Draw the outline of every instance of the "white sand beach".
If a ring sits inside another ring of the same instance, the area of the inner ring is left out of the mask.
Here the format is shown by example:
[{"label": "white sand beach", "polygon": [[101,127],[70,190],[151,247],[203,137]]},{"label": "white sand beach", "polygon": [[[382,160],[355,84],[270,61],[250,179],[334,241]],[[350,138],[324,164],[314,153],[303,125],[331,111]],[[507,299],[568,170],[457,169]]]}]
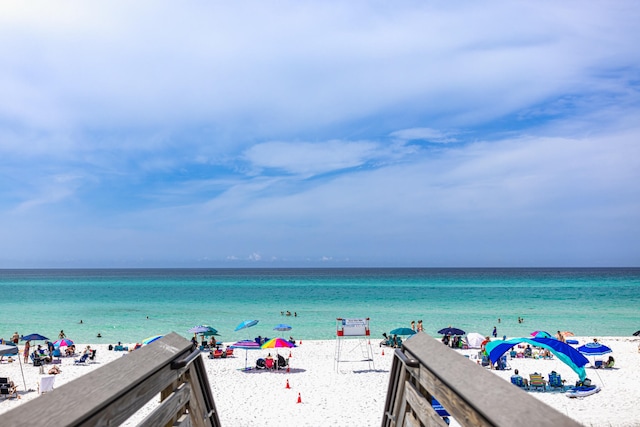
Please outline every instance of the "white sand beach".
[{"label": "white sand beach", "polygon": [[[336,367],[334,356],[336,346],[334,341],[304,341],[294,349],[280,349],[279,353],[290,358],[290,371],[243,370],[245,363],[245,350],[235,350],[234,357],[223,359],[204,359],[216,406],[219,412],[222,425],[263,426],[311,426],[324,425],[347,426],[379,426],[382,417],[393,350],[378,346],[379,340],[371,339],[374,356],[373,363],[358,361],[362,353],[360,340],[348,340],[343,343],[342,354],[343,361]],[[569,399],[560,391],[527,391],[533,396],[586,426],[612,426],[617,427],[640,426],[640,354],[639,350],[640,338],[630,337],[598,337],[600,342],[612,348],[616,362],[614,369],[600,369],[586,368],[588,377],[602,388],[599,393],[583,398]],[[23,366],[26,392],[18,360],[8,364],[6,355],[0,365],[0,377],[10,377],[18,386],[20,398],[0,399],[0,414],[37,397],[40,369],[29,364]],[[578,376],[558,359],[515,359],[509,359],[510,370],[492,372],[508,381],[515,368],[524,376],[537,371],[546,377],[553,370],[561,374],[568,384],[573,384]],[[124,356],[123,352],[109,351],[106,344],[90,345],[97,350],[97,362],[86,365],[74,365],[74,358],[62,358],[61,373],[55,376],[54,387],[58,387],[110,362]],[[252,350],[247,353],[249,366],[253,366],[257,357],[266,357],[268,350]],[[470,355],[470,363],[476,363],[477,350],[455,350]],[[146,414],[140,412],[128,425],[134,425]],[[578,338],[582,344],[591,341],[593,337]],[[45,365],[44,375],[52,365]],[[78,345],[80,350],[87,345]]]}]

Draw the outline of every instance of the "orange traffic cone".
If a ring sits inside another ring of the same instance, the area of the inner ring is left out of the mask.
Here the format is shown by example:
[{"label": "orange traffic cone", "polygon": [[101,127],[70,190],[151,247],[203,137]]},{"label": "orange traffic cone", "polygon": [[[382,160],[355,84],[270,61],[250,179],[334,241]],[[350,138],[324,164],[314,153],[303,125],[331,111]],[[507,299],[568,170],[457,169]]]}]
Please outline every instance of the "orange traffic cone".
[{"label": "orange traffic cone", "polygon": [[286,383],[286,387],[284,388],[289,389],[291,388],[289,382],[287,378]]},{"label": "orange traffic cone", "polygon": [[302,341],[300,339],[299,344],[300,345],[302,345]]},{"label": "orange traffic cone", "polygon": [[290,350],[289,358],[292,358],[292,354]]},{"label": "orange traffic cone", "polygon": [[297,403],[302,403],[301,396],[299,392],[298,396]]},{"label": "orange traffic cone", "polygon": [[287,367],[287,371],[285,372],[289,373],[290,372],[290,368],[288,364]]},{"label": "orange traffic cone", "polygon": [[384,349],[383,347],[381,355],[384,356]]}]

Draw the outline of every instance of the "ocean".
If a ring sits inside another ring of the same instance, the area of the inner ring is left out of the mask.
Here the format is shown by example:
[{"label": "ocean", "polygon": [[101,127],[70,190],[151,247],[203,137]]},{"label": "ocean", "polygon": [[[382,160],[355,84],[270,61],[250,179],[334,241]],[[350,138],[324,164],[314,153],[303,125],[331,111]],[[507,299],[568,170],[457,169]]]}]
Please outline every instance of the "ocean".
[{"label": "ocean", "polygon": [[[226,342],[249,338],[282,336],[299,340],[335,339],[337,318],[355,319],[368,318],[372,339],[379,340],[384,332],[422,320],[425,332],[436,336],[439,329],[449,326],[489,335],[495,326],[499,337],[528,336],[532,331],[541,330],[554,334],[559,330],[572,332],[578,336],[630,336],[640,328],[640,268],[466,269],[398,268],[345,268],[341,269],[142,269],[0,270],[0,289],[2,313],[0,324],[0,337],[7,339],[16,331],[22,334],[38,333],[56,340],[61,329],[70,338],[79,343],[134,343],[150,336],[174,331],[189,338],[188,329],[199,324],[211,325],[220,332],[218,340]],[[235,331],[236,325],[245,320],[259,320],[256,326]],[[293,329],[285,332],[273,331],[274,326],[281,323],[289,324]]]}]

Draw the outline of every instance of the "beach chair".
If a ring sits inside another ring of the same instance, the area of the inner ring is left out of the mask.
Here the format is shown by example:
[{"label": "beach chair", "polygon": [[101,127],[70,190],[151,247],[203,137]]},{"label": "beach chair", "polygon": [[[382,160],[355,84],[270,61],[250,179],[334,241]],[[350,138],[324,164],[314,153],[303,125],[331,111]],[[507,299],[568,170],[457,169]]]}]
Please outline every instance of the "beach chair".
[{"label": "beach chair", "polygon": [[265,368],[268,369],[274,369],[274,359],[272,358],[266,358],[265,361]]},{"label": "beach chair", "polygon": [[85,353],[79,358],[81,359],[76,359],[74,360],[74,364],[82,365],[86,365],[87,364],[87,360],[89,357],[89,353]]},{"label": "beach chair", "polygon": [[525,388],[524,379],[519,375],[515,375],[511,376],[511,383],[519,387],[524,388]]},{"label": "beach chair", "polygon": [[497,369],[500,370],[510,370],[511,368],[507,360],[507,356],[506,354],[502,356],[501,356],[497,362]]},{"label": "beach chair", "polygon": [[530,374],[529,387],[532,388],[537,389],[541,387],[542,391],[546,391],[546,381],[542,376],[542,375],[538,373],[533,373],[535,374]]},{"label": "beach chair", "polygon": [[264,358],[258,358],[256,361],[256,369],[265,369],[266,367],[266,363]]},{"label": "beach chair", "polygon": [[597,369],[603,368],[604,366],[604,361],[602,360],[595,360],[594,367]]},{"label": "beach chair", "polygon": [[233,357],[233,354],[234,350],[230,348],[227,348],[226,351],[226,357]]},{"label": "beach chair", "polygon": [[282,369],[286,368],[288,364],[288,360],[283,356],[278,354],[277,357],[277,369]]},{"label": "beach chair", "polygon": [[42,366],[44,362],[43,361],[43,360],[37,352],[33,352],[35,353],[32,353],[30,357],[31,357],[34,368],[36,366]]},{"label": "beach chair", "polygon": [[2,395],[4,399],[6,399],[10,397],[14,397],[16,398],[18,397],[17,388],[13,383],[14,382],[8,382],[1,385],[0,386],[0,395]]},{"label": "beach chair", "polygon": [[219,349],[217,349],[213,351],[213,358],[221,358],[223,353],[223,351]]},{"label": "beach chair", "polygon": [[564,389],[564,386],[565,380],[562,379],[560,374],[558,374],[554,371],[552,371],[549,375],[549,379],[548,383],[549,387],[553,389],[557,388]]}]

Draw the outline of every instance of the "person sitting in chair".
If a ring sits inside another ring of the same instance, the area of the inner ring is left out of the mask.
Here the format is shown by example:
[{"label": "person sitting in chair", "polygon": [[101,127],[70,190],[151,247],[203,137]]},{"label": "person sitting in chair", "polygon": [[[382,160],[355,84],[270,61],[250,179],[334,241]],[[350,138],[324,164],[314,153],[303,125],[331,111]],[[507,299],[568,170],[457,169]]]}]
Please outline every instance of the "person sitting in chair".
[{"label": "person sitting in chair", "polygon": [[527,345],[527,346],[524,351],[524,356],[527,358],[531,358],[532,356],[532,350],[530,346],[531,345]]},{"label": "person sitting in chair", "polygon": [[529,388],[528,387],[528,380],[519,375],[519,373],[518,369],[515,369],[514,373],[515,374],[511,376],[511,383],[512,383],[521,387]]},{"label": "person sitting in chair", "polygon": [[610,355],[607,361],[604,365],[604,368],[613,368],[615,361],[613,357],[611,356]]}]

